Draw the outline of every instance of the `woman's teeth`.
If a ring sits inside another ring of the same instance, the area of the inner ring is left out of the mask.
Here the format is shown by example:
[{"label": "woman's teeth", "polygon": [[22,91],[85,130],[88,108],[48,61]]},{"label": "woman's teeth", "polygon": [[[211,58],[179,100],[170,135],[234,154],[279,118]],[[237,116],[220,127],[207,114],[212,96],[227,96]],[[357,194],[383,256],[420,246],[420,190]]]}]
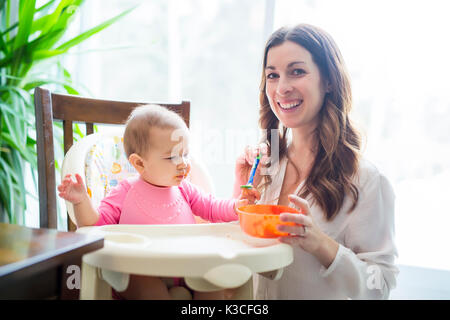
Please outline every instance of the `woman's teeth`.
[{"label": "woman's teeth", "polygon": [[295,102],[287,104],[282,104],[279,102],[278,101],[279,106],[283,109],[287,109],[286,110],[294,108],[299,106],[302,102],[303,101],[298,101],[300,102]]}]

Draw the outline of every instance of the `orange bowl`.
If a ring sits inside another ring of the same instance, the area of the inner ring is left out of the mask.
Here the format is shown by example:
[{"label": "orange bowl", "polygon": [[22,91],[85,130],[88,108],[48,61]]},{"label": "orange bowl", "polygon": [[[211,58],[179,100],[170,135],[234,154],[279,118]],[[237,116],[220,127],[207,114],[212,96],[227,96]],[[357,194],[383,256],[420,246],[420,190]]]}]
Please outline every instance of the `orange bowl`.
[{"label": "orange bowl", "polygon": [[276,205],[257,205],[248,205],[240,207],[237,210],[239,215],[240,227],[246,233],[251,236],[262,238],[276,238],[280,236],[286,236],[290,234],[278,231],[277,229],[277,225],[296,225],[292,222],[281,222],[279,215],[284,212],[293,213],[302,213],[297,210],[288,206]]}]

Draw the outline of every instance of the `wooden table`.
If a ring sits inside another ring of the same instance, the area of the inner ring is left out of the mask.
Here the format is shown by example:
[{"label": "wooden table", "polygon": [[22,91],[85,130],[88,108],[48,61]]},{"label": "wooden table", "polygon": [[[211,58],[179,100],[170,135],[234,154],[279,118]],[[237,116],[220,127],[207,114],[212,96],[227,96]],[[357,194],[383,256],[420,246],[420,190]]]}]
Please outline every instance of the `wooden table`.
[{"label": "wooden table", "polygon": [[79,291],[76,287],[76,277],[81,276],[81,259],[84,254],[103,248],[103,238],[99,236],[85,235],[72,232],[62,232],[52,229],[40,229],[0,223],[0,299],[79,299]]}]

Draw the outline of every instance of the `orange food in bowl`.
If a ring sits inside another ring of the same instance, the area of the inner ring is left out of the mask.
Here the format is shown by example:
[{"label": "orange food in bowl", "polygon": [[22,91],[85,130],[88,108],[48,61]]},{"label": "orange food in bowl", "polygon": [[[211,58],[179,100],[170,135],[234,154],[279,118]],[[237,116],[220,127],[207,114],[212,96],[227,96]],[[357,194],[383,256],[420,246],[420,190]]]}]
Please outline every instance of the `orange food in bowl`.
[{"label": "orange food in bowl", "polygon": [[276,238],[280,236],[287,236],[288,233],[277,231],[277,225],[296,225],[291,222],[281,222],[279,215],[284,212],[293,213],[302,213],[297,210],[288,206],[276,205],[247,205],[238,208],[237,210],[239,215],[240,226],[243,231],[249,235],[261,238]]}]

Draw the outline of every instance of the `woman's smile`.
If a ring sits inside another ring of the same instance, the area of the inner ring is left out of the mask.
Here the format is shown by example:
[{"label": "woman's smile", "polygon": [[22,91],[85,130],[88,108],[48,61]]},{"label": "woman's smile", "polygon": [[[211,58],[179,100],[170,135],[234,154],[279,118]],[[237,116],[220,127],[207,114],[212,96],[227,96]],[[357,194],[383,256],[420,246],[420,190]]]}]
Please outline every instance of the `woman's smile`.
[{"label": "woman's smile", "polygon": [[303,100],[299,99],[301,100],[289,101],[291,102],[285,102],[277,101],[277,103],[280,108],[283,112],[292,112],[297,110],[302,106]]}]

